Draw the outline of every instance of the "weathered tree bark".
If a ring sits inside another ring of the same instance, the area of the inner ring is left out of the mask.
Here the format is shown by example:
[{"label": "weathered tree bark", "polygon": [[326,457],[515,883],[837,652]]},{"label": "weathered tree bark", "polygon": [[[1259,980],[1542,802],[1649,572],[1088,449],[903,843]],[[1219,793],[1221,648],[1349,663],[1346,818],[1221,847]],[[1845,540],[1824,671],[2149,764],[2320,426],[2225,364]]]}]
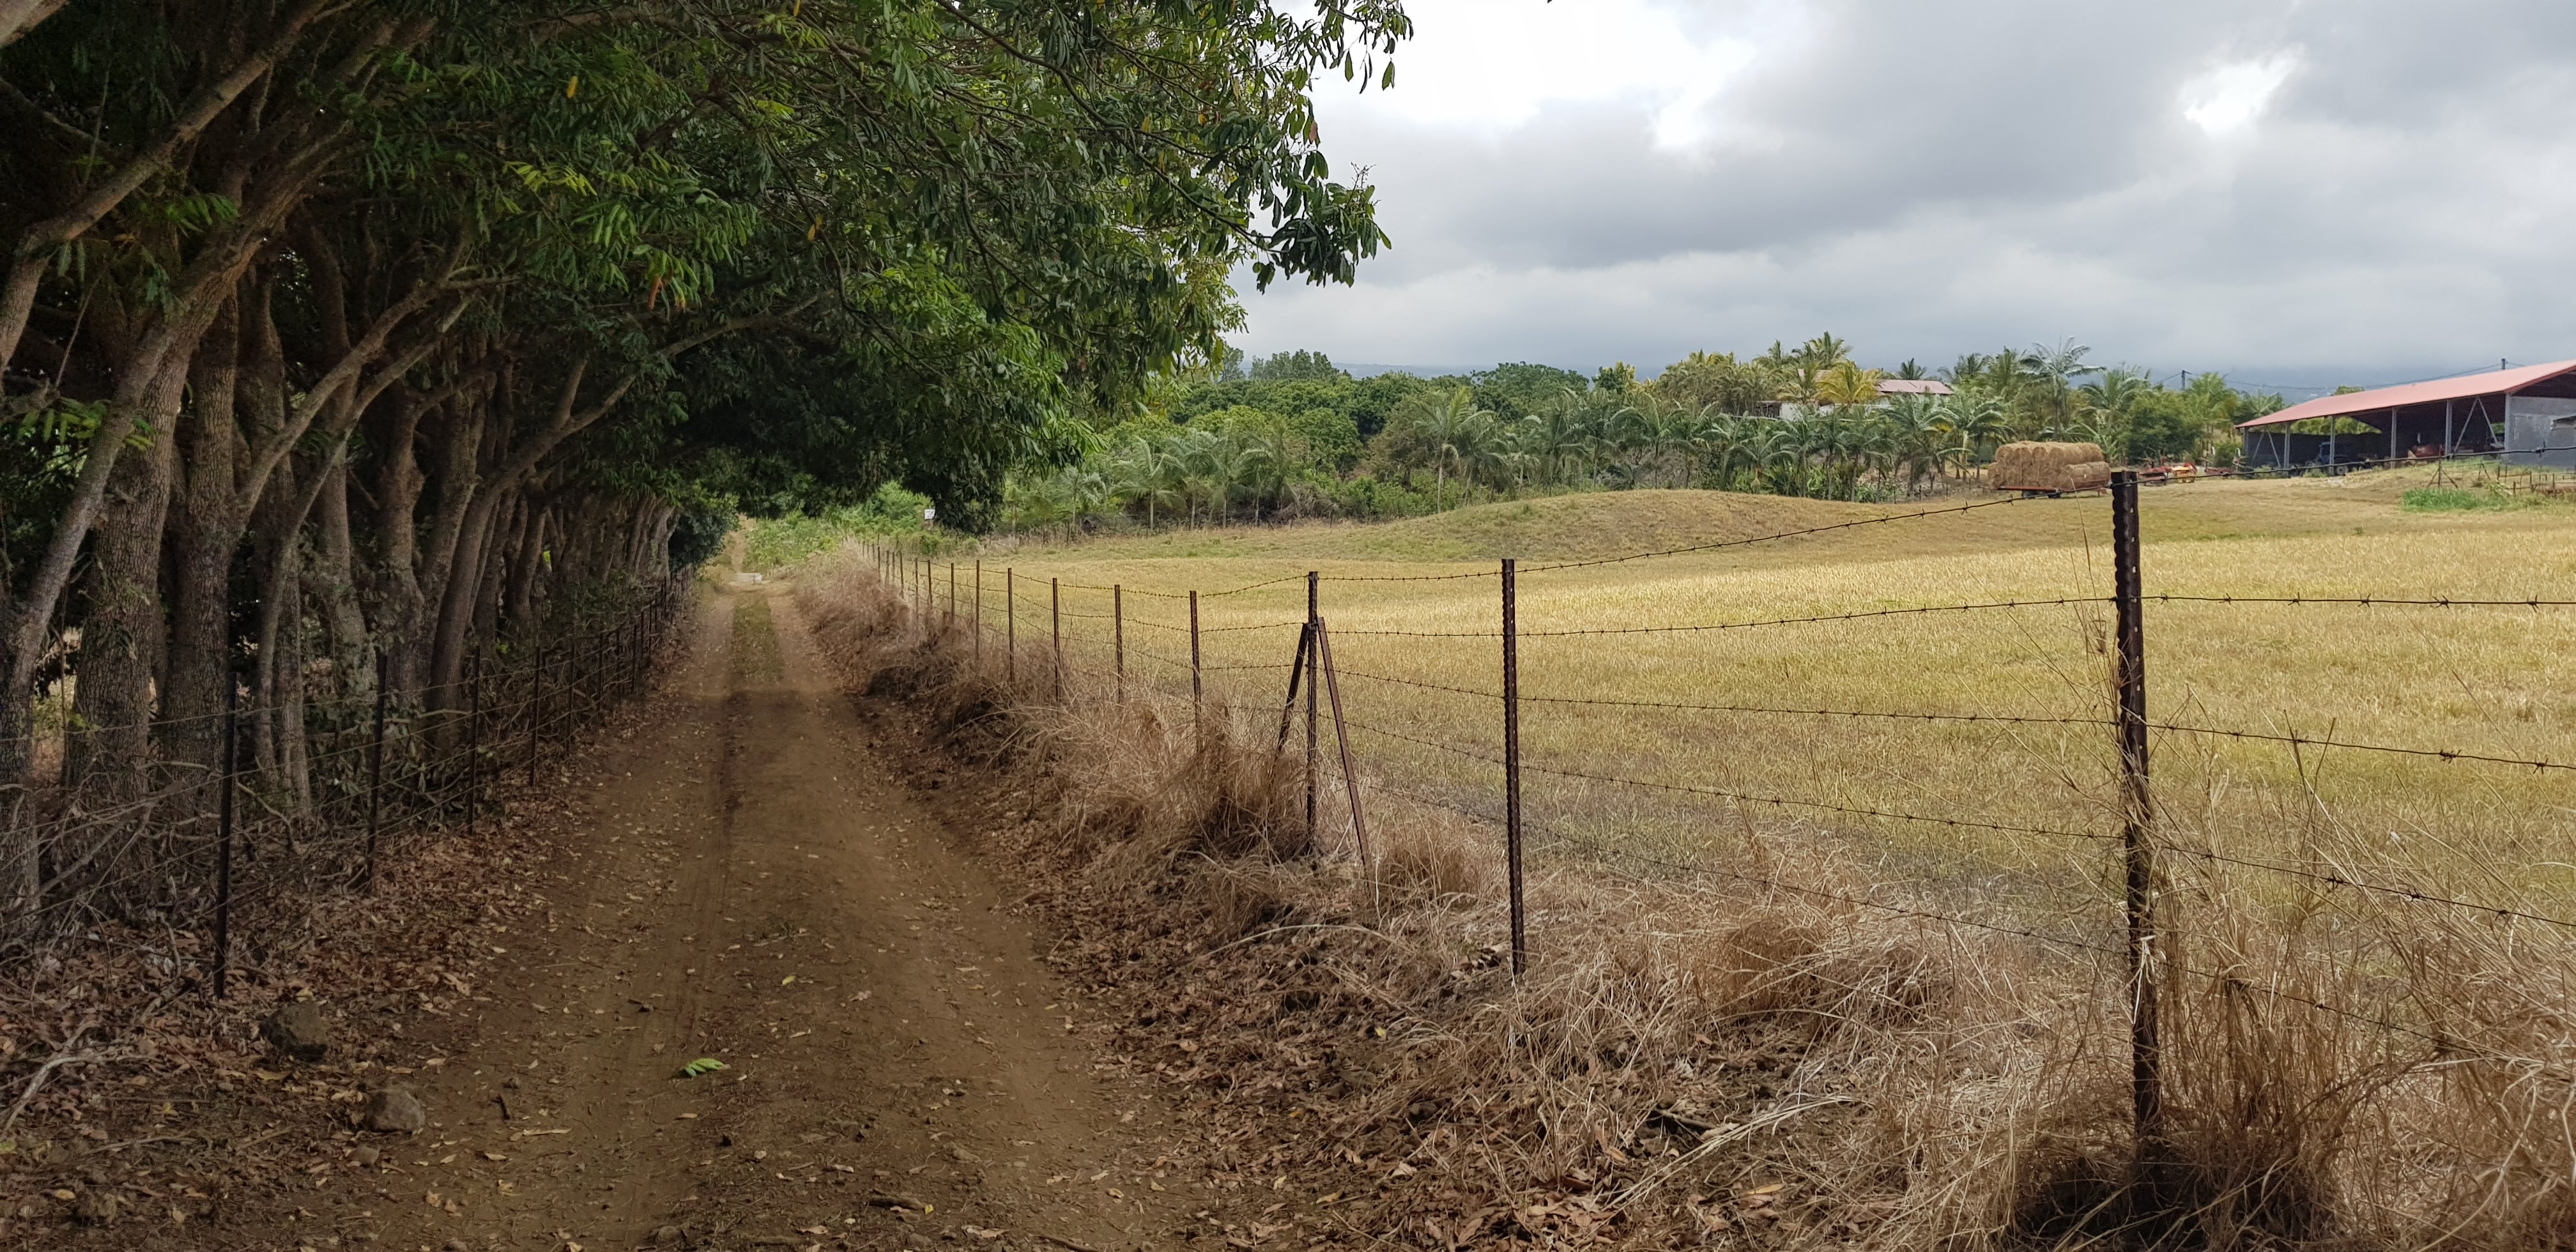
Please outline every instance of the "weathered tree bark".
[{"label": "weathered tree bark", "polygon": [[20,38],[35,26],[65,6],[66,0],[0,0],[0,47],[4,47]]},{"label": "weathered tree bark", "polygon": [[532,496],[529,501],[523,526],[512,556],[509,589],[506,595],[506,615],[512,634],[533,635],[537,627],[535,595],[540,567],[544,562],[549,508]]},{"label": "weathered tree bark", "polygon": [[[180,469],[170,522],[172,602],[166,685],[162,694],[163,744],[169,760],[211,769],[218,763],[222,734],[223,687],[229,673],[232,633],[229,575],[240,533],[234,503],[242,442],[236,404],[242,391],[264,389],[282,397],[283,379],[242,386],[239,354],[245,328],[237,300],[227,302],[198,351],[192,370],[194,412],[183,433]],[[255,360],[252,373],[282,372],[282,366]]]},{"label": "weathered tree bark", "polygon": [[[0,286],[0,370],[13,360],[45,273],[52,263],[54,250],[86,234],[152,177],[169,168],[180,149],[195,140],[207,127],[295,46],[313,20],[327,7],[328,0],[306,0],[289,14],[275,35],[183,100],[160,135],[103,179],[89,186],[78,202],[27,229],[17,244],[6,284]],[[7,4],[23,4],[27,0],[0,0]]]},{"label": "weathered tree bark", "polygon": [[[480,565],[482,571],[481,584],[476,590],[475,606],[470,617],[469,637],[490,640],[497,637],[500,623],[500,605],[505,585],[507,554],[517,528],[504,522],[488,535]],[[513,515],[525,510],[521,492],[513,491],[507,508]]]},{"label": "weathered tree bark", "polygon": [[151,447],[123,460],[113,478],[86,582],[86,604],[75,706],[84,728],[72,738],[67,773],[78,783],[109,797],[132,796],[149,788],[152,677],[161,666],[168,628],[158,582],[167,508],[178,461],[173,420],[178,416],[185,366],[175,358],[167,366],[152,408],[170,416],[153,424]]},{"label": "weathered tree bark", "polygon": [[423,598],[423,619],[419,624],[423,660],[422,695],[427,707],[443,710],[455,707],[461,697],[454,686],[460,669],[442,657],[444,615],[453,585],[473,504],[478,495],[480,476],[477,471],[489,410],[476,403],[445,422],[439,461],[433,474],[438,496],[425,543],[419,580]]},{"label": "weathered tree bark", "polygon": [[272,537],[276,548],[263,584],[258,651],[258,752],[260,769],[291,801],[298,814],[310,811],[310,780],[305,758],[303,613],[300,589],[300,567],[303,545],[294,527]]},{"label": "weathered tree bark", "polygon": [[388,662],[387,682],[395,693],[417,695],[422,684],[419,641],[425,611],[419,569],[416,511],[425,483],[415,452],[415,443],[424,414],[436,407],[421,396],[404,391],[396,394],[377,438],[378,458],[375,530],[380,544],[373,591],[375,623],[379,646],[386,650]]},{"label": "weathered tree bark", "polygon": [[315,550],[308,564],[307,586],[321,616],[328,644],[335,695],[344,700],[372,694],[375,676],[369,654],[371,642],[357,591],[355,555],[347,498],[348,473],[345,452],[323,469],[314,519],[316,533]]},{"label": "weathered tree bark", "polygon": [[250,189],[239,177],[224,186],[246,206],[242,215],[207,241],[181,271],[168,296],[152,313],[133,319],[140,327],[107,371],[113,381],[104,418],[89,445],[81,476],[54,528],[47,550],[20,600],[0,606],[0,624],[6,624],[7,676],[0,688],[0,784],[23,779],[28,761],[27,731],[34,673],[45,654],[52,616],[105,501],[109,483],[127,440],[141,426],[163,447],[176,424],[189,362],[208,328],[273,230],[312,186],[324,154],[320,148],[306,148],[284,161],[273,177]]},{"label": "weathered tree bark", "polygon": [[484,572],[479,566],[497,509],[511,487],[563,442],[611,410],[632,385],[633,377],[618,383],[599,403],[587,409],[576,409],[580,387],[588,369],[586,358],[569,371],[550,421],[508,453],[467,505],[456,549],[457,564],[449,572],[435,637],[431,674],[433,683],[443,687],[453,683],[461,672],[476,594],[480,591]]},{"label": "weathered tree bark", "polygon": [[[208,423],[191,446],[187,516],[173,568],[181,617],[174,623],[172,681],[164,706],[175,724],[167,738],[177,759],[211,765],[217,754],[217,739],[189,732],[220,708],[232,631],[228,586],[244,532],[293,450],[325,412],[323,465],[332,466],[364,406],[427,352],[426,342],[400,355],[369,381],[363,368],[386,351],[391,332],[430,301],[435,280],[423,277],[406,297],[379,315],[357,341],[345,346],[324,376],[301,396],[290,395],[283,343],[273,315],[271,285],[262,285],[243,297],[237,335],[220,329],[210,338],[222,368],[202,374],[199,395],[228,381],[234,390],[204,409],[221,420]],[[335,271],[319,267],[318,296],[327,303],[340,301]],[[311,506],[309,497],[284,511],[289,541]],[[263,736],[273,729],[266,700],[254,712]],[[272,537],[270,563],[292,544]],[[330,475],[317,473],[309,485],[318,492]],[[239,344],[239,366],[235,368],[233,342]]]}]

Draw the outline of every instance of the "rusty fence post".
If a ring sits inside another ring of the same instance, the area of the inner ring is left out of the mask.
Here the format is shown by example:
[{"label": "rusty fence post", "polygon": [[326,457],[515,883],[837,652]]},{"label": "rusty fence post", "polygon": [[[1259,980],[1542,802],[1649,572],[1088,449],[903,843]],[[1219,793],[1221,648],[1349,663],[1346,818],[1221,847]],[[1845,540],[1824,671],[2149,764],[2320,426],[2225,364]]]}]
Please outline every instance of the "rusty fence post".
[{"label": "rusty fence post", "polygon": [[469,707],[466,731],[465,810],[466,831],[469,837],[476,833],[479,783],[479,741],[481,701],[481,654],[478,648],[468,659],[468,683]]},{"label": "rusty fence post", "polygon": [[1050,577],[1050,596],[1054,697],[1058,704],[1064,703],[1065,691],[1063,649],[1061,625],[1061,597],[1060,577]]},{"label": "rusty fence post", "polygon": [[1016,616],[1015,593],[1015,568],[1006,566],[1005,578],[1006,660],[1006,681],[1016,683]]},{"label": "rusty fence post", "polygon": [[218,823],[218,850],[216,892],[214,994],[219,1001],[227,996],[229,980],[231,889],[235,841],[235,793],[238,783],[239,734],[238,681],[228,666],[225,673],[226,692]]},{"label": "rusty fence post", "polygon": [[1317,829],[1319,743],[1318,684],[1314,676],[1316,639],[1320,626],[1318,605],[1319,573],[1310,570],[1307,576],[1307,626],[1305,637],[1307,655],[1305,663],[1309,673],[1306,694],[1305,727],[1306,733],[1305,804],[1305,826],[1308,848],[1314,847]]},{"label": "rusty fence post", "polygon": [[536,785],[539,771],[541,735],[544,719],[544,682],[546,651],[544,643],[540,642],[534,651],[527,733],[528,743],[526,763],[528,784],[532,788]]},{"label": "rusty fence post", "polygon": [[1295,647],[1288,687],[1283,702],[1274,747],[1274,756],[1284,752],[1300,688],[1301,679],[1305,678],[1313,633],[1313,623],[1300,623],[1300,634]]},{"label": "rusty fence post", "polygon": [[1516,559],[1504,558],[1501,570],[1501,619],[1503,703],[1503,749],[1505,773],[1506,840],[1512,968],[1515,976],[1525,973],[1527,962],[1523,859],[1523,821],[1520,756],[1516,594]]},{"label": "rusty fence post", "polygon": [[2131,994],[2134,1143],[2140,1184],[2154,1187],[2163,1136],[2162,1064],[2156,975],[2155,860],[2151,838],[2153,813],[2147,742],[2142,569],[2136,473],[2125,469],[2114,474],[2112,483],[2113,533],[2117,643],[2118,744],[2124,803],[2125,910],[2128,931],[2127,966]]},{"label": "rusty fence post", "polygon": [[1123,584],[1113,584],[1113,641],[1116,702],[1124,704],[1126,682],[1123,604]]},{"label": "rusty fence post", "polygon": [[981,577],[981,563],[979,558],[973,565],[973,605],[971,619],[973,637],[973,656],[980,661],[983,638],[982,610],[983,596]]},{"label": "rusty fence post", "polygon": [[1203,679],[1199,601],[1199,593],[1193,589],[1189,594],[1190,649],[1194,732],[1203,737]]},{"label": "rusty fence post", "polygon": [[369,778],[367,808],[367,836],[364,887],[371,895],[376,888],[383,777],[383,759],[388,717],[388,687],[389,655],[380,647],[376,656],[376,692],[369,762]]},{"label": "rusty fence post", "polygon": [[1330,649],[1328,628],[1319,616],[1316,628],[1316,641],[1322,679],[1327,692],[1335,731],[1341,771],[1351,814],[1356,854],[1364,866],[1370,862],[1361,801],[1336,672]]}]

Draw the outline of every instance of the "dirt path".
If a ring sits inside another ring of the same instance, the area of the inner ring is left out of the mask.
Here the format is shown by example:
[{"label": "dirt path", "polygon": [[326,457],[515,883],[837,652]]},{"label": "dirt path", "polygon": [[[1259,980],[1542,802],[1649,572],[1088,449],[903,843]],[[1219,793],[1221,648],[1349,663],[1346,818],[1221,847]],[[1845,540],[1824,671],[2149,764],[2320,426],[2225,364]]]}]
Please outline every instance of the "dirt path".
[{"label": "dirt path", "polygon": [[[783,596],[747,588],[707,605],[697,643],[660,717],[594,762],[596,820],[569,853],[543,933],[491,933],[501,959],[478,1021],[454,1054],[412,1076],[433,1124],[408,1140],[381,1136],[383,1162],[355,1185],[320,1187],[297,1229],[304,1243],[435,1248],[924,1246],[943,1239],[989,1248],[1177,1246],[1197,1189],[1170,1169],[1172,1121],[1146,1089],[1100,1071],[1072,1033],[1082,1013],[1042,964],[1041,938],[1015,915],[1016,896],[960,853],[872,747]],[[675,1075],[697,1057],[722,1061],[725,1069],[689,1080]]]}]

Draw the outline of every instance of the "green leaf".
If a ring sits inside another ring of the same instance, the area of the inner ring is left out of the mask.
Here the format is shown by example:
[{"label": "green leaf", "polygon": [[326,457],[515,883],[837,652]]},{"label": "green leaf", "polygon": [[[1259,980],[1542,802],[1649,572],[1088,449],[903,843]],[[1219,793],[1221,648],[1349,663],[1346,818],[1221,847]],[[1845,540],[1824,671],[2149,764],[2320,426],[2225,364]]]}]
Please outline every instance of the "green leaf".
[{"label": "green leaf", "polygon": [[713,1058],[699,1058],[686,1063],[680,1068],[675,1076],[684,1079],[690,1079],[729,1068],[724,1063]]}]

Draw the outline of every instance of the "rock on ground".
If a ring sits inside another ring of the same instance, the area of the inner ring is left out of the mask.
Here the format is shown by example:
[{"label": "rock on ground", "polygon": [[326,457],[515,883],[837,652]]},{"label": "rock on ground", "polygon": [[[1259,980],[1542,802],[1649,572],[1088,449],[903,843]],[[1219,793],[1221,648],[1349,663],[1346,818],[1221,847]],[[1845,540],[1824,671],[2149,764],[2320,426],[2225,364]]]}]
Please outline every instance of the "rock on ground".
[{"label": "rock on ground", "polygon": [[319,1062],[326,1055],[330,1039],[329,1026],[318,1005],[308,1001],[285,1004],[266,1019],[260,1027],[260,1035],[281,1054],[306,1063]]},{"label": "rock on ground", "polygon": [[371,1095],[362,1116],[362,1125],[369,1130],[391,1133],[413,1133],[423,1128],[427,1121],[425,1110],[415,1095],[408,1088],[396,1087],[375,1092]]}]

